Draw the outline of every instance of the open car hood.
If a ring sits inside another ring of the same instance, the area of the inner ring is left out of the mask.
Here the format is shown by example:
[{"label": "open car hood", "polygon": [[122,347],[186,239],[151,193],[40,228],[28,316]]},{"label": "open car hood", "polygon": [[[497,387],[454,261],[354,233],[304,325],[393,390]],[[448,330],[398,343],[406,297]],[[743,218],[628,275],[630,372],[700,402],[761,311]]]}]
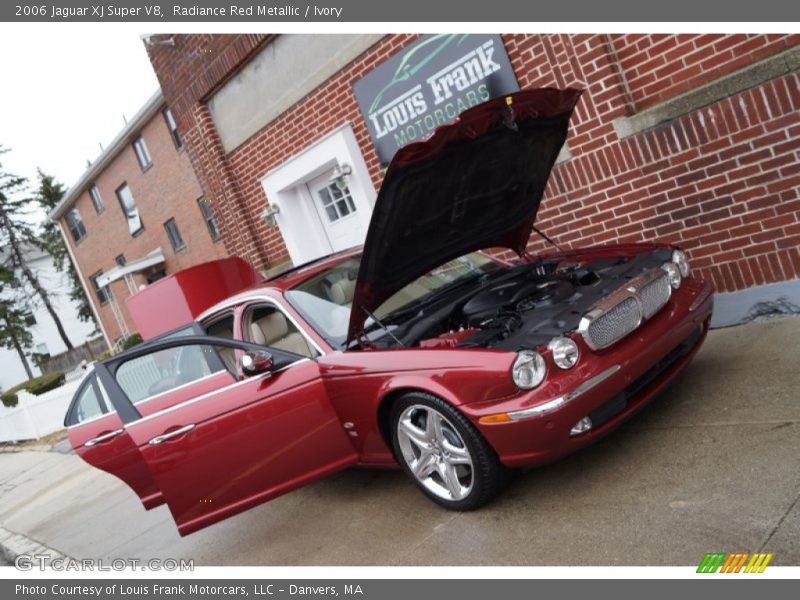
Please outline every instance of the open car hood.
[{"label": "open car hood", "polygon": [[493,99],[465,111],[451,124],[441,126],[426,140],[410,144],[400,149],[390,163],[377,198],[365,242],[353,300],[348,333],[348,343],[362,330],[368,314],[405,286],[434,268],[469,252],[492,247],[505,247],[522,254],[527,244],[549,175],[567,135],[568,124],[581,90],[547,88],[523,91]]}]

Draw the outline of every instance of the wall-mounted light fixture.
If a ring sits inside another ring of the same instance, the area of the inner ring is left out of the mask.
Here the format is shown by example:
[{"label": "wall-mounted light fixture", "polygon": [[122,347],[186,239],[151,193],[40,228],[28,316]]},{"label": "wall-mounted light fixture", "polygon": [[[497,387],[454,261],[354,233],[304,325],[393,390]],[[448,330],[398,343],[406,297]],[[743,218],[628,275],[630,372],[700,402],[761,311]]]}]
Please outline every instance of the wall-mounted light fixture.
[{"label": "wall-mounted light fixture", "polygon": [[273,203],[268,206],[263,210],[261,214],[261,218],[265,220],[270,226],[276,226],[276,215],[280,213],[280,207],[277,203]]},{"label": "wall-mounted light fixture", "polygon": [[340,164],[342,165],[337,164],[332,173],[330,181],[331,183],[335,184],[338,189],[343,190],[347,187],[346,177],[352,173],[352,169],[350,165],[346,163]]},{"label": "wall-mounted light fixture", "polygon": [[140,35],[140,39],[144,42],[146,46],[150,47],[160,45],[166,45],[174,47],[175,43],[174,37],[170,37],[165,39],[154,39],[158,34],[143,34],[145,35]]}]

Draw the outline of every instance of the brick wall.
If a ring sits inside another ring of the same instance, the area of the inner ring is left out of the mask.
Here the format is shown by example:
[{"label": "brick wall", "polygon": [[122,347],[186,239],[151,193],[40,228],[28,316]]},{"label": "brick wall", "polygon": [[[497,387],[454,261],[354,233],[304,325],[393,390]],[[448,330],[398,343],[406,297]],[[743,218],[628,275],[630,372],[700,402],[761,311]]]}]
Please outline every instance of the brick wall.
[{"label": "brick wall", "polygon": [[[203,192],[195,176],[186,152],[176,150],[162,114],[158,111],[140,131],[154,163],[144,173],[138,163],[130,144],[94,179],[106,208],[99,215],[95,210],[87,189],[74,201],[86,226],[87,235],[76,244],[69,234],[67,236],[81,271],[86,278],[90,294],[99,310],[103,327],[112,342],[122,334],[109,304],[100,305],[88,278],[100,270],[106,272],[116,266],[115,257],[121,253],[130,261],[140,258],[161,246],[166,259],[166,269],[168,273],[196,264],[228,255],[222,243],[213,243],[197,202]],[[145,229],[133,238],[115,193],[118,187],[126,181],[135,199]],[[126,283],[121,280],[109,285],[132,332],[135,328],[127,312],[125,301],[129,294]],[[176,253],[172,248],[163,225],[170,217],[175,219],[186,247]],[[145,283],[145,278],[138,274],[134,279],[137,285]]]},{"label": "brick wall", "polygon": [[256,226],[258,214],[249,209],[215,128],[204,100],[244,63],[250,55],[271,39],[268,35],[203,35],[164,36],[173,38],[175,46],[155,45],[147,47],[151,62],[158,77],[162,91],[178,122],[179,129],[185,137],[191,162],[206,196],[218,208],[216,212],[222,231],[226,233],[223,242],[230,255],[238,255],[260,268],[266,267],[271,262],[268,247],[263,243]]},{"label": "brick wall", "polygon": [[691,89],[710,80],[732,72],[753,62],[777,53],[799,42],[800,36],[771,34],[733,35],[712,34],[702,35],[632,34],[613,36],[611,44],[628,85],[634,107],[641,109]]},{"label": "brick wall", "polygon": [[[573,158],[554,168],[539,215],[538,226],[566,246],[653,239],[678,243],[687,249],[694,266],[721,291],[739,290],[757,284],[800,277],[800,197],[800,80],[794,72],[622,140],[613,127],[613,119],[631,114],[800,42],[800,36],[602,35],[504,35],[506,47],[522,87],[577,86],[586,90],[574,116],[568,144]],[[351,90],[354,82],[416,37],[389,35],[231,153],[223,153],[203,99],[268,38],[243,37],[233,53],[231,36],[177,36],[177,49],[194,48],[193,55],[164,46],[150,49],[152,60],[168,101],[175,107],[172,95],[185,99],[197,71],[204,80],[189,100],[181,100],[181,122],[187,129],[194,166],[202,172],[201,183],[225,215],[228,249],[263,268],[289,258],[279,231],[258,217],[266,202],[259,180],[264,174],[344,122],[351,121],[376,188],[380,185],[381,169]],[[203,56],[229,56],[230,69],[211,70]],[[541,240],[531,239],[531,252],[545,248]]]}]

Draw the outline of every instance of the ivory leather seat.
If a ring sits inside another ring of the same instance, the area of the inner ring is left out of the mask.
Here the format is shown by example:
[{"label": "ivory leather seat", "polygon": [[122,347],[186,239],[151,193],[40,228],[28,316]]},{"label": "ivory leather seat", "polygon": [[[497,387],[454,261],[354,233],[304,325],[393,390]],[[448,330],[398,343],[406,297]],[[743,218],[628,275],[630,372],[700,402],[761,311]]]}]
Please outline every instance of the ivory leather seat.
[{"label": "ivory leather seat", "polygon": [[253,319],[250,324],[250,336],[253,343],[266,346],[312,358],[315,354],[305,339],[280,311],[275,310],[267,314]]}]

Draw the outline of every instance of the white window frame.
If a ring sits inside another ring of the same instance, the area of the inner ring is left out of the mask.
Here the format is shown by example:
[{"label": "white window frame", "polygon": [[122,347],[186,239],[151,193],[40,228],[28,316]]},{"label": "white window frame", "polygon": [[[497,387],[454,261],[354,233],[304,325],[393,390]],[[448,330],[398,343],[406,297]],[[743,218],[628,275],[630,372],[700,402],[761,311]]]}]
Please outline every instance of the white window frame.
[{"label": "white window frame", "polygon": [[104,203],[101,196],[98,188],[96,184],[92,184],[89,189],[89,194],[95,209],[98,214],[102,213],[105,208]]},{"label": "white window frame", "polygon": [[[177,252],[186,248],[186,243],[181,234],[176,219],[173,216],[164,222],[164,228],[166,232],[172,248],[176,252]],[[174,231],[170,226],[171,223],[174,228]],[[179,241],[179,244],[175,243]]]},{"label": "white window frame", "polygon": [[87,234],[85,225],[77,207],[73,207],[66,213],[65,218],[68,229],[69,229],[75,243],[80,242]]},{"label": "white window frame", "polygon": [[[354,215],[357,211],[357,207],[348,186],[343,189],[339,188],[336,183],[330,183],[316,191],[318,196],[317,200],[321,202],[323,212],[331,223],[336,223],[343,219]],[[348,212],[344,215],[339,204],[343,201]],[[336,198],[334,194],[334,190],[338,190],[341,194],[342,198]],[[329,209],[332,209],[337,218],[332,218]],[[322,193],[324,189],[327,193],[327,200]]]},{"label": "white window frame", "polygon": [[148,150],[143,136],[140,134],[133,140],[133,146],[139,165],[143,171],[151,167],[153,163],[151,156]]},{"label": "white window frame", "polygon": [[113,299],[113,294],[109,285],[101,288],[98,284],[97,280],[103,273],[102,269],[97,271],[89,277],[91,283],[98,301],[102,305],[108,304]]},{"label": "white window frame", "polygon": [[170,108],[164,108],[163,114],[172,138],[173,143],[178,151],[183,150],[184,146],[184,143],[177,126],[177,122],[175,120]]},{"label": "white window frame", "polygon": [[[129,228],[129,233],[134,237],[144,230],[144,226],[138,210],[138,207],[129,185],[125,182],[119,186],[115,192]],[[139,226],[136,230],[131,225],[134,217],[138,221]],[[131,212],[126,208],[125,201],[129,199],[133,210]],[[126,196],[123,192],[127,192],[127,198]]]},{"label": "white window frame", "polygon": [[198,206],[205,221],[212,241],[216,242],[221,239],[222,236],[216,218],[213,208],[204,196],[201,196],[197,201]]}]

